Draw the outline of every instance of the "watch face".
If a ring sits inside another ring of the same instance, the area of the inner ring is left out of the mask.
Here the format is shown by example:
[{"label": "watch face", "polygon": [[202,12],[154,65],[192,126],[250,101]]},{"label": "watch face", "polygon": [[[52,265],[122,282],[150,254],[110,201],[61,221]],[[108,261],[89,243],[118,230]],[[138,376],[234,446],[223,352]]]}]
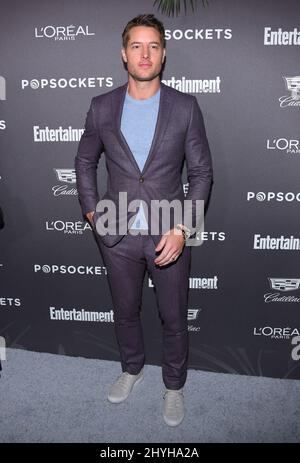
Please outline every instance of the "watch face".
[{"label": "watch face", "polygon": [[183,236],[185,241],[191,236],[191,232],[186,226],[179,224],[177,224],[176,227],[177,229],[181,230]]}]

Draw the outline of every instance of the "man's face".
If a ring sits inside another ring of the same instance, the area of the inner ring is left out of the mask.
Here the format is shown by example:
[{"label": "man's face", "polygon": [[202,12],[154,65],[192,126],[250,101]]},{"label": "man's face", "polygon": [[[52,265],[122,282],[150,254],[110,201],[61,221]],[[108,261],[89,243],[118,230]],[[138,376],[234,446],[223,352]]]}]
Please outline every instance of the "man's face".
[{"label": "man's face", "polygon": [[123,59],[127,64],[128,73],[136,80],[141,81],[150,81],[157,77],[160,73],[165,55],[165,50],[161,42],[159,33],[155,28],[146,26],[134,26],[129,33],[129,38],[126,49],[122,48],[122,55]]}]

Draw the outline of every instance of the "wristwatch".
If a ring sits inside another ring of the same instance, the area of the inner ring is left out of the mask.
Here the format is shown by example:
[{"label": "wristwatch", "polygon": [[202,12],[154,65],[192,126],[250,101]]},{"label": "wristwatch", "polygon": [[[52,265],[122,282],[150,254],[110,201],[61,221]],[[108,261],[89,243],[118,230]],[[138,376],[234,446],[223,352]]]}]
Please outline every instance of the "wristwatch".
[{"label": "wristwatch", "polygon": [[191,235],[191,230],[189,228],[182,224],[178,224],[177,223],[176,228],[182,231],[182,236],[183,234],[184,241],[188,241],[187,240]]}]

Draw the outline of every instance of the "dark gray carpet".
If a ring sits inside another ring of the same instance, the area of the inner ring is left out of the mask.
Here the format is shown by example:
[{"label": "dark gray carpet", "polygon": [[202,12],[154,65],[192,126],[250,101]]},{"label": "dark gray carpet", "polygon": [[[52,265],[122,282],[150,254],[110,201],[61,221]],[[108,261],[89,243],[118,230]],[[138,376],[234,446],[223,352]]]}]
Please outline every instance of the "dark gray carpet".
[{"label": "dark gray carpet", "polygon": [[300,442],[300,381],[212,373],[190,370],[184,390],[186,410],[184,421],[178,427],[170,428],[164,423],[162,415],[164,385],[162,380],[160,367],[145,365],[145,378],[135,389],[126,401],[120,404],[110,404],[106,398],[109,386],[121,372],[120,364],[115,362],[77,358],[7,348],[7,361],[3,362],[0,384],[1,403],[0,408],[0,442],[78,442],[121,443],[147,442],[168,443],[237,442]]}]

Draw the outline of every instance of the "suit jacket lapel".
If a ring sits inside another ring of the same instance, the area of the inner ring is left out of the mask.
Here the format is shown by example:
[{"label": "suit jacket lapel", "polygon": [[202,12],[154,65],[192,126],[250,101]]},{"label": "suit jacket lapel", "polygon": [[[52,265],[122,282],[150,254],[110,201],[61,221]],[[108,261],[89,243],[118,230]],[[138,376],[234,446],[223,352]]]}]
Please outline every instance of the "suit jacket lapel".
[{"label": "suit jacket lapel", "polygon": [[162,139],[166,129],[171,111],[172,101],[167,90],[167,86],[161,82],[161,91],[159,105],[158,115],[153,138],[149,153],[142,171],[141,172],[133,154],[128,145],[121,131],[121,121],[122,111],[127,89],[127,83],[119,88],[117,93],[116,91],[112,100],[112,106],[114,122],[114,128],[119,142],[129,159],[140,175],[143,175],[149,166],[156,152],[156,147],[158,146]]},{"label": "suit jacket lapel", "polygon": [[169,95],[167,86],[161,82],[161,90],[159,107],[157,120],[154,134],[150,150],[142,172],[142,175],[146,171],[157,151],[156,149],[159,145],[163,138],[165,131],[166,130],[171,112],[172,101]]},{"label": "suit jacket lapel", "polygon": [[118,88],[118,91],[113,93],[112,104],[113,117],[114,125],[114,132],[116,135],[121,146],[125,152],[131,162],[136,169],[140,172],[139,166],[138,165],[133,154],[130,149],[126,141],[126,140],[121,131],[121,123],[122,111],[127,89],[127,83],[122,86]]}]

